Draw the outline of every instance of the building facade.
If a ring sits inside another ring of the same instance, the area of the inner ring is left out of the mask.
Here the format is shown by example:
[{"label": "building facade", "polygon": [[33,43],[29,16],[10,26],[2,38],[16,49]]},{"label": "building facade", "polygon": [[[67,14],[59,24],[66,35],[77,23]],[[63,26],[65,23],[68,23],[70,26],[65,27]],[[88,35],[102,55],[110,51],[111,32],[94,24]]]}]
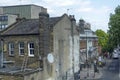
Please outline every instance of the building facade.
[{"label": "building facade", "polygon": [[16,18],[19,17],[17,15],[7,14],[1,14],[0,17],[0,30],[3,30],[15,22],[16,22]]},{"label": "building facade", "polygon": [[74,16],[69,16],[69,17],[65,14],[63,18],[63,19],[56,24],[53,30],[54,32],[53,31],[54,35],[54,52],[56,60],[54,66],[55,64],[55,71],[57,72],[54,72],[55,80],[62,80],[67,78],[67,80],[72,79],[74,78],[74,74],[78,72],[79,70],[79,37],[78,33],[76,29],[76,22]]},{"label": "building facade", "polygon": [[80,55],[81,59],[80,57],[80,63],[83,64],[87,61],[85,60],[88,60],[94,57],[97,57],[98,55],[98,39],[96,35],[91,29],[91,25],[88,23],[87,23],[82,19],[80,19],[79,23],[80,37],[79,35],[80,39]]},{"label": "building facade", "polygon": [[[49,24],[46,24],[47,20],[49,19],[49,15],[45,13],[45,15],[41,13],[40,12],[39,19],[23,19],[18,21],[14,23],[15,24],[8,27],[8,28],[2,31],[1,32],[1,37],[0,37],[3,42],[4,45],[0,47],[4,48],[2,49],[3,55],[3,61],[0,62],[3,62],[3,66],[1,66],[0,71],[1,74],[0,75],[3,79],[8,80],[10,80],[5,77],[8,76],[12,77],[11,80],[31,80],[33,79],[38,80],[47,80],[47,75],[46,70],[47,70],[46,66],[48,66],[46,57],[50,50],[49,31]],[[16,75],[20,76],[20,79],[15,77],[17,76]],[[53,19],[50,20],[53,21]],[[50,69],[49,67],[48,71]],[[7,70],[4,70],[5,69]]]},{"label": "building facade", "polygon": [[36,6],[38,5],[29,4],[31,5],[21,5],[7,6],[1,6],[0,9],[0,14],[10,14],[17,15],[21,18],[32,19],[36,19],[37,18],[38,20],[39,16],[37,15],[41,12],[47,13],[47,9],[41,6]]},{"label": "building facade", "polygon": [[[40,13],[39,15],[39,19],[21,19],[10,26],[6,29],[2,31],[1,32],[0,38],[2,41],[4,45],[2,45],[3,58],[3,64],[0,69],[0,77],[7,80],[6,78],[8,75],[13,78],[10,79],[18,80],[61,80],[66,78],[66,76],[69,80],[69,76],[73,77],[74,73],[78,72],[79,68],[77,65],[80,63],[78,63],[79,59],[79,36],[75,29],[76,29],[76,26],[73,26],[73,24],[70,17],[66,14],[63,15],[59,17],[49,17],[49,15],[45,13]],[[47,59],[48,54],[52,54],[54,58],[54,62],[52,63],[49,62],[48,57]],[[23,76],[19,79],[14,75],[18,75],[20,76],[22,75]],[[71,32],[73,32],[72,36],[71,33]],[[3,70],[6,69],[6,71]]]},{"label": "building facade", "polygon": [[38,5],[29,4],[31,5],[21,5],[7,6],[1,6],[0,9],[0,30],[2,30],[6,28],[8,26],[15,22],[17,18],[21,18],[32,19],[38,19],[39,18],[38,14],[41,12],[47,13],[47,9],[41,6],[36,6]]}]

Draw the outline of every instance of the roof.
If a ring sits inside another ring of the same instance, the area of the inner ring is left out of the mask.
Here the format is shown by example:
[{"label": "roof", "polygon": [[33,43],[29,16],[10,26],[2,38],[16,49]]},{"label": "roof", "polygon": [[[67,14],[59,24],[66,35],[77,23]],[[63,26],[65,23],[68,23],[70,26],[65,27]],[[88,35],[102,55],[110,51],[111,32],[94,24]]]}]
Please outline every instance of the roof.
[{"label": "roof", "polygon": [[[21,20],[21,21],[16,23],[11,26],[10,26],[4,30],[1,34],[4,36],[5,35],[25,35],[34,34],[32,35],[37,34],[39,34],[39,19],[23,19],[25,20]],[[48,24],[51,28],[52,27],[60,20],[61,20],[62,17],[53,17],[49,18],[49,20]]]},{"label": "roof", "polygon": [[43,7],[38,5],[32,4],[27,4],[25,5],[18,5],[6,6],[0,6],[0,8],[4,8],[11,7],[18,7],[27,6],[31,6],[42,7],[43,9]]}]

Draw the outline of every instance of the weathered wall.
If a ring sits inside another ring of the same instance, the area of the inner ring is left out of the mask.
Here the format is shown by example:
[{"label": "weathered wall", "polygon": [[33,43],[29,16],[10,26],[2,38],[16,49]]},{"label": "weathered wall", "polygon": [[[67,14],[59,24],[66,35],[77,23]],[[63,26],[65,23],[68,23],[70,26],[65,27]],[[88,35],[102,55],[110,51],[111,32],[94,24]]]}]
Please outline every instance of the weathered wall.
[{"label": "weathered wall", "polygon": [[41,75],[43,74],[43,71],[39,71],[41,72],[37,72],[24,76],[24,80],[44,80],[43,77],[45,75]]},{"label": "weathered wall", "polygon": [[[18,74],[17,75],[7,74],[0,75],[0,80],[44,80],[43,77],[44,79],[43,71],[35,71],[35,72],[28,74],[24,75]],[[23,74],[24,74],[24,73],[23,72]]]},{"label": "weathered wall", "polygon": [[74,35],[74,67],[75,65],[74,69],[75,73],[79,71],[79,56],[80,58],[79,49],[79,36],[78,35]]},{"label": "weathered wall", "polygon": [[[30,42],[34,42],[35,46],[34,50],[35,54],[34,57],[28,57],[28,62],[27,62],[30,66],[28,67],[34,67],[34,68],[39,66],[38,62],[37,62],[39,57],[38,54],[39,53],[38,50],[38,36],[35,35],[31,36],[25,35],[27,36],[8,36],[4,38],[4,56],[7,61],[11,60],[9,61],[15,61],[15,64],[14,65],[18,66],[22,66],[23,61],[25,57],[26,56],[23,56],[19,55],[19,45],[18,47],[19,42],[24,42],[24,48],[25,52],[24,50],[25,55],[29,56],[28,55],[28,43]],[[14,44],[14,56],[10,56],[9,53],[8,48],[9,48],[8,44],[9,42],[13,42]]]},{"label": "weathered wall", "polygon": [[19,16],[15,15],[8,15],[8,26],[14,23],[15,21],[16,23],[16,18]]},{"label": "weathered wall", "polygon": [[70,66],[69,61],[70,46],[69,41],[70,43],[69,38],[70,34],[71,30],[70,32],[71,23],[67,16],[63,16],[65,17],[61,19],[54,27],[53,34],[54,32],[54,54],[55,58],[54,67],[55,65],[53,72],[54,70],[53,75],[55,78],[59,80],[61,78],[66,76],[66,73],[69,68],[70,68],[69,64]]},{"label": "weathered wall", "polygon": [[0,80],[24,80],[24,77],[18,76],[6,75],[0,75],[1,79]]},{"label": "weathered wall", "polygon": [[44,12],[47,13],[47,9],[39,6],[31,6],[31,19],[38,19],[39,18],[39,14],[40,12]]}]

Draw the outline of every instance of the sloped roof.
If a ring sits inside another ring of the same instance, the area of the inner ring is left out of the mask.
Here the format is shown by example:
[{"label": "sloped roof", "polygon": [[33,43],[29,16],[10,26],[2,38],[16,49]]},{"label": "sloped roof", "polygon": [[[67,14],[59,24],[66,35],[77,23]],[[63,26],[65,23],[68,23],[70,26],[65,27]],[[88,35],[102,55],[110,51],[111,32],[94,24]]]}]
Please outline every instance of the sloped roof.
[{"label": "sloped roof", "polygon": [[3,35],[16,35],[19,34],[17,35],[26,34],[32,34],[30,33],[34,34],[38,33],[38,31],[39,25],[38,20],[34,20],[30,19],[31,20],[24,20],[19,23],[16,23],[15,25],[8,27],[4,32],[3,30]]},{"label": "sloped roof", "polygon": [[[39,19],[24,19],[26,20],[22,20],[22,21],[11,26],[10,26],[1,33],[3,35],[24,35],[35,34],[39,34]],[[52,27],[63,17],[53,17],[49,18],[49,20],[48,24],[51,28]]]},{"label": "sloped roof", "polygon": [[62,17],[51,17],[49,21],[50,26],[54,26]]},{"label": "sloped roof", "polygon": [[14,5],[10,6],[12,5],[8,6],[0,6],[0,8],[3,8],[10,7],[8,8],[13,7],[17,7],[30,6],[35,6],[45,8],[43,7],[38,5],[32,4],[28,4],[24,5]]}]

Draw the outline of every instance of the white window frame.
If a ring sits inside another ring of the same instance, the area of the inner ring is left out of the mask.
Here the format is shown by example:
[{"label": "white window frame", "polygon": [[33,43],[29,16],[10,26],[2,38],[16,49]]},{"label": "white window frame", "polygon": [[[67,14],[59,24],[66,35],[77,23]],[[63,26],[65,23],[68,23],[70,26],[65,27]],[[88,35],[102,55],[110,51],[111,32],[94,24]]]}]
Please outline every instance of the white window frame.
[{"label": "white window frame", "polygon": [[[14,43],[10,42],[12,43],[9,43],[9,54],[10,56],[14,56]],[[13,50],[13,54],[12,52]]]},{"label": "white window frame", "polygon": [[[26,52],[22,53],[21,52],[22,49],[24,52],[24,42],[21,42],[19,44],[19,55],[22,56],[26,54],[24,53]],[[21,47],[21,43],[23,44],[23,47]]]},{"label": "white window frame", "polygon": [[[33,57],[34,57],[34,52],[35,54],[34,50],[34,46],[33,48],[30,48],[31,43],[32,44],[35,45],[33,44],[35,43],[32,42],[28,43],[28,56]],[[31,54],[31,52],[29,51],[33,50],[33,54]]]}]

